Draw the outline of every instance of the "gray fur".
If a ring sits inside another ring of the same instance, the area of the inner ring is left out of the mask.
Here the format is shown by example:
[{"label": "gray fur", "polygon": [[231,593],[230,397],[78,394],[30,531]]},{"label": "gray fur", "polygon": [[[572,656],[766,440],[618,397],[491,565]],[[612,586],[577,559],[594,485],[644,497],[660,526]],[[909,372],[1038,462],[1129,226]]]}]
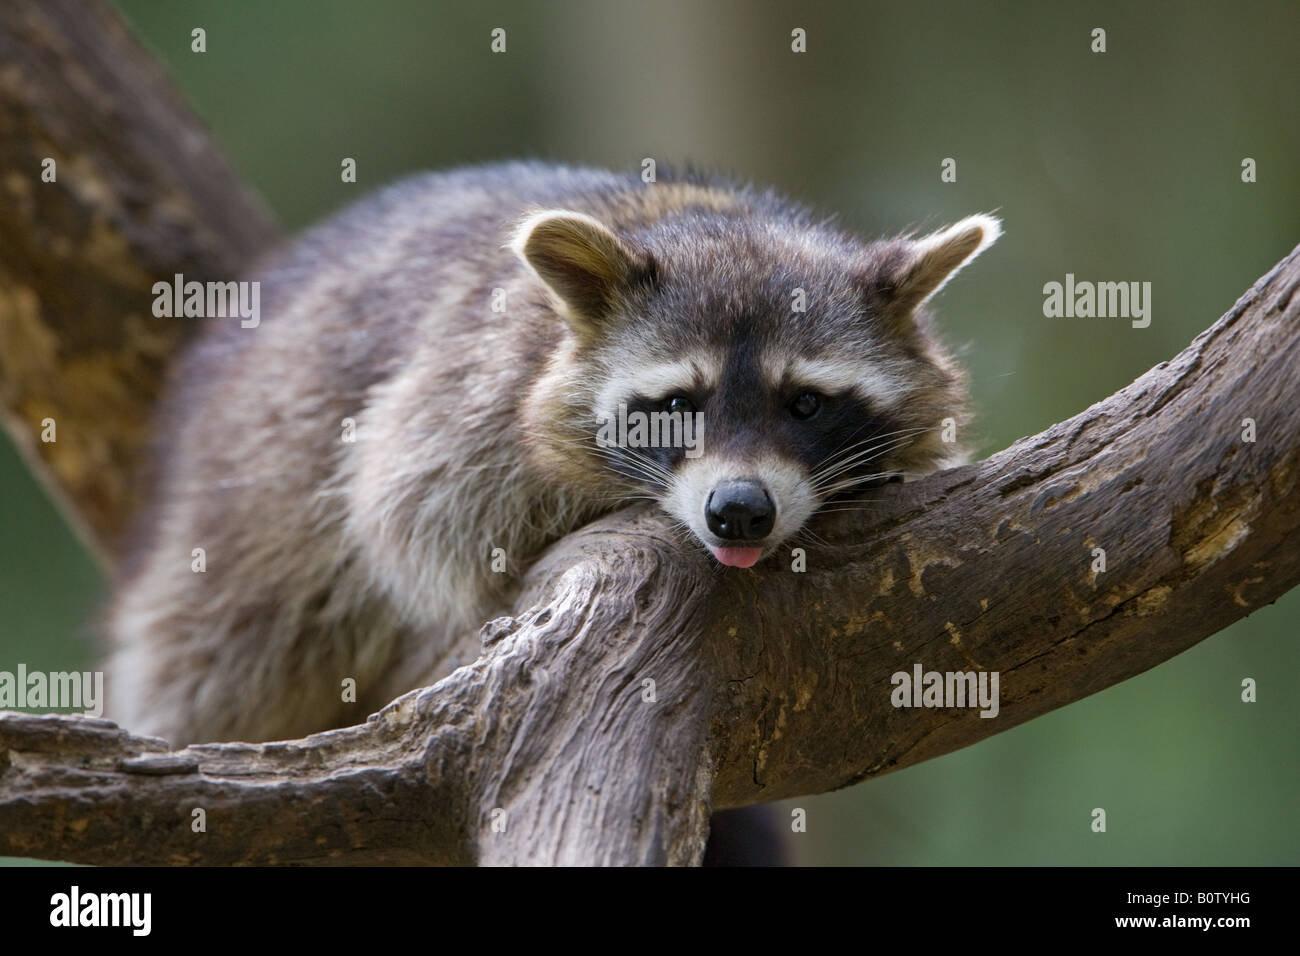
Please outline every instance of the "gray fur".
[{"label": "gray fur", "polygon": [[[758,406],[741,415],[751,395],[775,389],[786,360],[816,355],[889,384],[889,422],[927,432],[892,453],[886,464],[904,473],[925,472],[957,456],[932,433],[944,415],[964,421],[965,395],[960,372],[934,339],[919,303],[992,237],[985,219],[981,244],[950,236],[936,248],[903,238],[870,245],[813,220],[806,210],[766,193],[688,175],[645,186],[635,176],[534,164],[506,164],[413,178],[383,191],[310,232],[252,277],[262,281],[262,322],[253,330],[219,318],[180,367],[160,426],[157,485],[136,534],[107,622],[114,645],[107,685],[109,715],[133,731],[158,734],[178,745],[198,740],[287,738],[357,721],[406,690],[428,683],[465,659],[455,642],[507,605],[520,574],[546,545],[646,488],[589,448],[597,397],[650,361],[701,355],[722,394],[741,396],[713,408],[719,454],[782,455],[781,447],[751,447]],[[585,296],[547,286],[527,261],[518,224],[547,208],[585,214],[617,236],[614,292]],[[790,314],[791,289],[807,290],[808,312]],[[359,702],[341,702],[342,679],[356,679]],[[492,572],[492,549],[505,549],[509,572]],[[341,441],[345,418],[357,421],[357,442]],[[206,550],[206,572],[190,570],[194,548]],[[490,309],[495,288],[505,290],[506,312]],[[649,486],[668,506],[669,488]],[[726,470],[717,454],[707,467]]]}]

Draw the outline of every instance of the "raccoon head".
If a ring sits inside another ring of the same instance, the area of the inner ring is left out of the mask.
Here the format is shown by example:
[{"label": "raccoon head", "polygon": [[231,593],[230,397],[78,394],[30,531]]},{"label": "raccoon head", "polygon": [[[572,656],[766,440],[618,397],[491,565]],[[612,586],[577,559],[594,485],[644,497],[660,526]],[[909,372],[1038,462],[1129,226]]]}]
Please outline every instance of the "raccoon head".
[{"label": "raccoon head", "polygon": [[791,215],[725,214],[714,209],[690,212],[616,230],[583,213],[555,209],[530,216],[516,233],[515,250],[544,284],[568,331],[558,364],[554,405],[563,425],[554,430],[554,451],[624,497],[652,496],[724,565],[749,567],[797,534],[821,507],[885,481],[906,479],[965,459],[952,434],[967,420],[963,374],[932,335],[924,305],[953,275],[1001,234],[997,219],[978,214],[923,238],[904,237],[869,243]]}]

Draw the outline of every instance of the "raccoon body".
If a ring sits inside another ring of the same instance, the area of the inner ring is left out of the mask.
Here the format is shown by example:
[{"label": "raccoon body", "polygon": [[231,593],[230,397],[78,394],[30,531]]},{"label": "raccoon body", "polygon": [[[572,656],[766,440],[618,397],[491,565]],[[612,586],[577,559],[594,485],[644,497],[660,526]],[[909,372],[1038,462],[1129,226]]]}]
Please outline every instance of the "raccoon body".
[{"label": "raccoon body", "polygon": [[[355,722],[404,691],[426,684],[473,656],[476,626],[507,607],[520,575],[547,545],[590,520],[638,498],[652,497],[724,565],[747,567],[781,549],[825,502],[882,480],[920,474],[959,460],[959,451],[941,440],[942,420],[965,421],[965,392],[960,372],[932,335],[923,304],[955,271],[997,237],[997,221],[978,215],[930,236],[867,243],[815,220],[808,211],[775,195],[695,176],[643,184],[637,176],[522,162],[422,176],[396,184],[311,231],[259,272],[262,318],[256,329],[218,318],[179,367],[160,428],[157,482],[110,609],[109,715],[130,729],[172,741],[282,739]],[[701,422],[696,447],[607,443],[599,430],[617,417]],[[344,679],[356,680],[357,702],[341,700]]]}]

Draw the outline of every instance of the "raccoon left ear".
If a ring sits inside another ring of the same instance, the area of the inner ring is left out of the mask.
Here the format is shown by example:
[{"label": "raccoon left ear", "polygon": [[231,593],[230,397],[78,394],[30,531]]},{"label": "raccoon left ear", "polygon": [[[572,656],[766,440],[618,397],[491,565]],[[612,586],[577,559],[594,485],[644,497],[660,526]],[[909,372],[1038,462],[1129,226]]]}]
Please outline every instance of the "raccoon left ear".
[{"label": "raccoon left ear", "polygon": [[586,214],[565,210],[548,210],[529,216],[517,229],[512,247],[523,260],[543,281],[556,299],[562,313],[575,333],[586,340],[597,336],[628,287],[649,272],[649,261],[596,219]]},{"label": "raccoon left ear", "polygon": [[991,216],[980,214],[968,217],[946,228],[920,239],[900,241],[900,248],[880,278],[891,307],[901,313],[909,313],[934,295],[963,267],[993,243],[1001,234],[1001,221]]}]

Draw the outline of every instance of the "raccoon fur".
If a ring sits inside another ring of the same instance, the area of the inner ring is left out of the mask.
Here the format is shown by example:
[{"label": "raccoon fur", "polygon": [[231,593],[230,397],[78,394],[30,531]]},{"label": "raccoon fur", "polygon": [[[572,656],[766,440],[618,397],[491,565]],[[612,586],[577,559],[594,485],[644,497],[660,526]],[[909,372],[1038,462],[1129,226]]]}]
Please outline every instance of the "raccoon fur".
[{"label": "raccoon fur", "polygon": [[[636,499],[652,497],[724,565],[746,567],[780,550],[827,500],[959,462],[958,446],[942,441],[942,420],[966,420],[963,375],[933,334],[924,304],[954,273],[999,236],[997,220],[977,215],[928,236],[863,242],[773,194],[690,173],[645,184],[636,175],[516,162],[420,176],[390,187],[312,230],[250,277],[261,283],[262,320],[256,328],[217,318],[178,367],[160,425],[155,484],[109,611],[108,714],[127,728],[173,742],[284,739],[350,723],[473,657],[463,637],[507,607],[521,574],[546,546],[584,523]],[[620,410],[691,416],[704,424],[697,455],[678,447],[619,447],[596,441],[597,429]],[[341,701],[344,678],[356,680],[357,702]]]}]

